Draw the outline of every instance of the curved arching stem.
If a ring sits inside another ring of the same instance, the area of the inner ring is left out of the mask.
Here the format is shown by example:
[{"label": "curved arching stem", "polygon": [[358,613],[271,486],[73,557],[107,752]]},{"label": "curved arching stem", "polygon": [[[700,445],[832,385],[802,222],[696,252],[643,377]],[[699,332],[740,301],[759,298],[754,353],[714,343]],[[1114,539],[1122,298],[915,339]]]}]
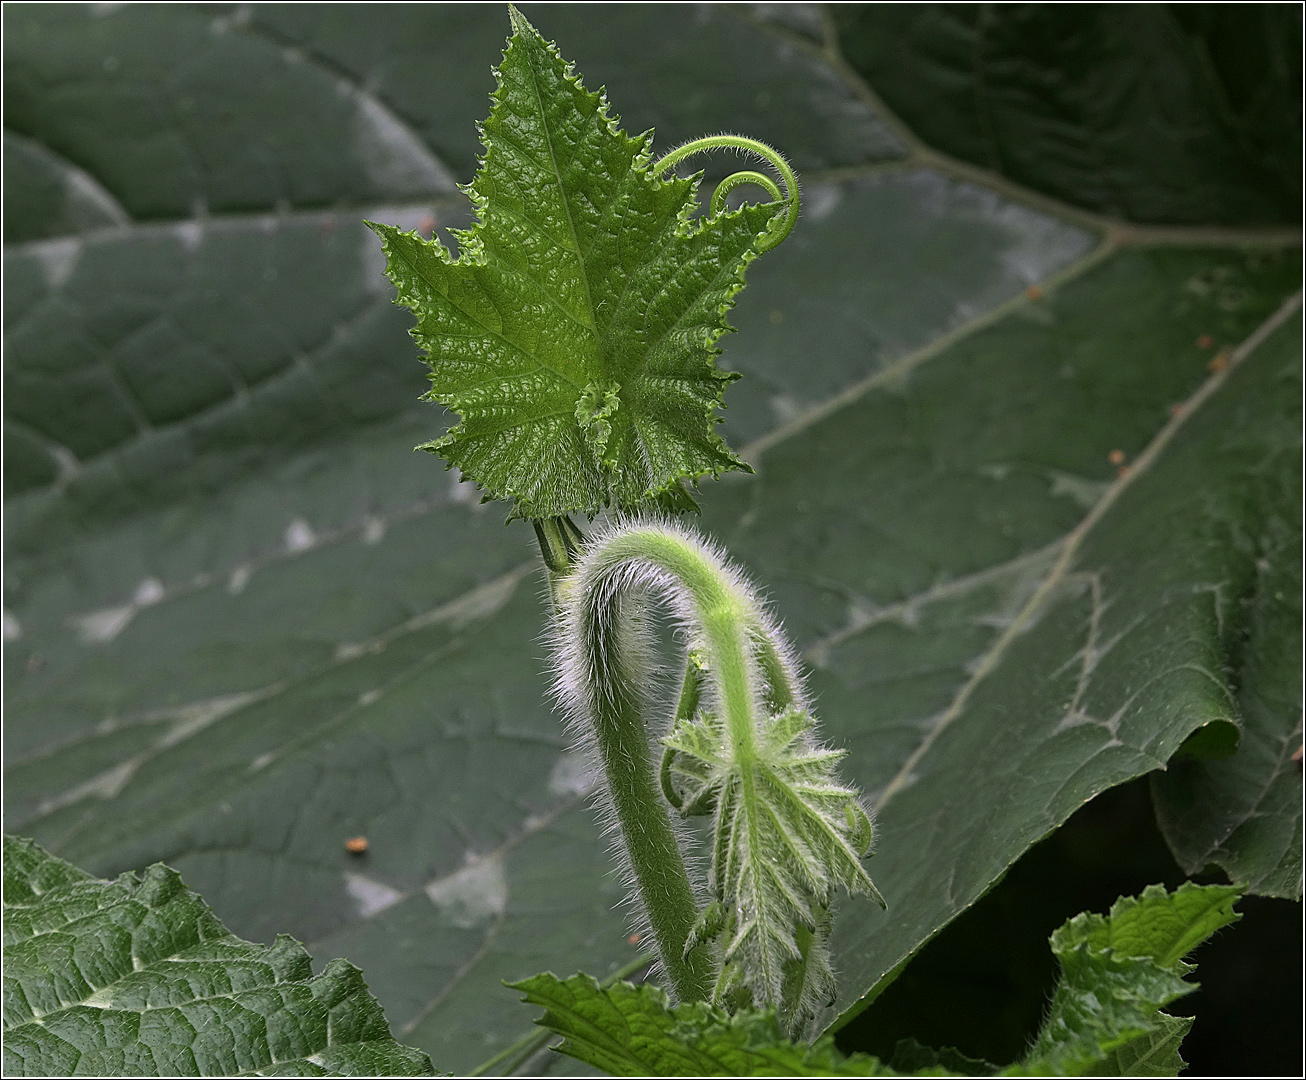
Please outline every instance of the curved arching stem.
[{"label": "curved arching stem", "polygon": [[729,175],[718,184],[710,204],[710,215],[721,213],[725,197],[734,187],[747,183],[762,187],[773,200],[785,202],[784,212],[776,217],[756,245],[759,253],[774,249],[789,235],[797,221],[799,210],[799,186],[793,169],[778,151],[764,143],[748,137],[724,134],[696,139],[668,152],[652,166],[653,175],[658,176],[693,155],[719,149],[731,149],[758,157],[775,169],[783,184],[784,191],[768,176],[750,169]]},{"label": "curved arching stem", "polygon": [[690,634],[689,659],[676,717],[692,717],[704,695],[724,723],[738,761],[753,759],[759,733],[759,718],[774,700],[794,704],[801,698],[797,675],[751,591],[717,553],[686,531],[661,523],[629,523],[589,541],[568,580],[557,622],[558,693],[578,734],[592,745],[603,768],[621,843],[672,987],[682,1001],[706,1000],[717,975],[709,949],[686,945],[699,917],[698,896],[689,880],[663,791],[674,806],[678,799],[668,780],[654,769],[645,724],[646,690],[655,669],[651,643],[641,627],[644,598],[652,592],[668,603]]}]

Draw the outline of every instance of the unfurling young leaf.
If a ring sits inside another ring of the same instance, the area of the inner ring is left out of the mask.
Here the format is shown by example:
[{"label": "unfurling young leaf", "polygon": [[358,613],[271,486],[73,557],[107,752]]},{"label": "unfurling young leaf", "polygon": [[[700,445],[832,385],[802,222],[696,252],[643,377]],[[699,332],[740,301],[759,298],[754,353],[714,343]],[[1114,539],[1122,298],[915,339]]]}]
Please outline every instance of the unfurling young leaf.
[{"label": "unfurling young leaf", "polygon": [[[661,178],[683,153],[652,161],[652,132],[633,137],[619,130],[602,94],[588,92],[552,46],[513,8],[512,32],[484,130],[485,156],[468,191],[478,219],[470,230],[459,231],[456,258],[438,240],[372,223],[386,250],[388,275],[418,320],[413,332],[431,368],[429,398],[459,413],[462,423],[422,448],[438,453],[491,497],[514,500],[513,517],[541,519],[605,507],[692,510],[694,502],[682,481],[747,467],[715,432],[724,387],[737,376],[716,368],[716,340],[730,329],[725,319],[751,259],[778,241],[773,227],[791,228],[798,193],[785,165],[788,208],[774,202],[727,211],[718,198],[705,218],[696,218],[698,179]],[[701,140],[702,148],[759,149],[750,139]],[[778,195],[780,190],[763,174],[741,173],[745,180]]]},{"label": "unfurling young leaf", "polygon": [[714,999],[727,1002],[735,989],[748,989],[751,1001],[779,1001],[781,1014],[803,1024],[835,990],[826,944],[830,925],[829,909],[838,885],[885,903],[860,862],[872,848],[872,827],[858,791],[839,782],[834,767],[847,751],[824,748],[816,741],[813,721],[806,709],[794,707],[764,723],[752,752],[745,756],[719,720],[705,712],[678,722],[664,743],[670,751],[666,765],[675,785],[685,785],[685,813],[710,802],[716,811],[710,885],[720,900],[706,911],[686,948],[711,940],[718,942],[719,979]]}]

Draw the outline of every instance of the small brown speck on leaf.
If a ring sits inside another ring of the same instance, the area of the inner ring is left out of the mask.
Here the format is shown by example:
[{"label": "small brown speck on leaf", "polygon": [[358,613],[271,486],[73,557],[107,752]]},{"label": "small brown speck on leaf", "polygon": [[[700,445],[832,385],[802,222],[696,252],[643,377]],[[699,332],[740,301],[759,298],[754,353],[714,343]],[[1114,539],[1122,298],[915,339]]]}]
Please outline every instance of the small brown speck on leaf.
[{"label": "small brown speck on leaf", "polygon": [[1221,372],[1227,368],[1230,359],[1227,350],[1221,350],[1207,365],[1209,371],[1213,374]]},{"label": "small brown speck on leaf", "polygon": [[1197,347],[1204,350],[1212,348],[1216,340],[1209,334],[1201,334],[1197,340]]},{"label": "small brown speck on leaf", "polygon": [[637,933],[634,933],[629,936],[627,940],[629,945],[637,945],[642,940],[641,935]]},{"label": "small brown speck on leaf", "polygon": [[369,840],[364,836],[357,836],[346,839],[344,843],[345,850],[355,855],[360,855],[366,852],[369,847]]},{"label": "small brown speck on leaf", "polygon": [[1117,467],[1116,473],[1118,478],[1124,478],[1129,474],[1130,470],[1129,465],[1121,465]]},{"label": "small brown speck on leaf", "polygon": [[1036,301],[1042,298],[1044,292],[1039,285],[1029,285],[1025,291],[1025,297],[1031,301]]},{"label": "small brown speck on leaf", "polygon": [[1126,461],[1126,455],[1124,451],[1120,449],[1113,449],[1108,455],[1108,461],[1113,465],[1120,466]]}]

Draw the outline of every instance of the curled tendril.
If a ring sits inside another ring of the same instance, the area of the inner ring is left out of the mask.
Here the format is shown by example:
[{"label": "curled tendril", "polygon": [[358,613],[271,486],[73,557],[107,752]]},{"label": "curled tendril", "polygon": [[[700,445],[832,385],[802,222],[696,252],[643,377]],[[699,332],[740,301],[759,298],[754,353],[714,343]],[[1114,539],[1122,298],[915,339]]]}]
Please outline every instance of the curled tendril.
[{"label": "curled tendril", "polygon": [[718,184],[711,198],[711,215],[719,214],[724,207],[726,196],[731,189],[742,184],[752,183],[768,191],[774,201],[781,201],[783,197],[781,190],[771,178],[762,173],[750,170],[742,170],[728,176]]},{"label": "curled tendril", "polygon": [[709,214],[715,216],[723,210],[726,195],[734,188],[743,184],[752,184],[762,188],[775,201],[785,203],[784,213],[776,216],[756,245],[759,253],[774,249],[789,235],[797,221],[799,210],[799,186],[793,169],[779,152],[758,140],[736,135],[716,135],[693,140],[667,153],[653,165],[652,172],[658,176],[693,155],[718,149],[731,149],[758,157],[774,168],[784,186],[783,192],[771,177],[753,170],[743,170],[729,175],[718,184],[711,199]]}]

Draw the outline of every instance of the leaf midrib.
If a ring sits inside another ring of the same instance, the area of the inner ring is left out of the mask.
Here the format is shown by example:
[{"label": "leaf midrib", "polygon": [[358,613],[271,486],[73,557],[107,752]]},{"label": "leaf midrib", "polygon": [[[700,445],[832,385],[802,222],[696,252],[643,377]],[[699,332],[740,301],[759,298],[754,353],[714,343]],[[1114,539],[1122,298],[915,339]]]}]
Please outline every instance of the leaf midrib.
[{"label": "leaf midrib", "polygon": [[550,162],[571,240],[571,246],[577,260],[580,281],[584,291],[585,309],[589,317],[589,329],[596,339],[595,357],[601,355],[597,345],[597,334],[594,329],[595,315],[587,264],[580,250],[579,240],[557,161],[553,135],[544,106],[538,76],[531,53],[526,50],[526,66],[529,71],[531,88],[536,100],[541,123],[550,157]]},{"label": "leaf midrib", "polygon": [[[578,326],[592,337],[597,338],[597,334],[593,326],[586,323],[562,304],[553,292],[535,277],[528,266],[515,266],[507,260],[494,248],[486,246],[484,250],[487,265],[493,265],[501,271],[528,283],[540,292],[545,299],[568,320]],[[495,212],[531,224],[537,224],[523,214],[505,207],[498,207]]]}]

